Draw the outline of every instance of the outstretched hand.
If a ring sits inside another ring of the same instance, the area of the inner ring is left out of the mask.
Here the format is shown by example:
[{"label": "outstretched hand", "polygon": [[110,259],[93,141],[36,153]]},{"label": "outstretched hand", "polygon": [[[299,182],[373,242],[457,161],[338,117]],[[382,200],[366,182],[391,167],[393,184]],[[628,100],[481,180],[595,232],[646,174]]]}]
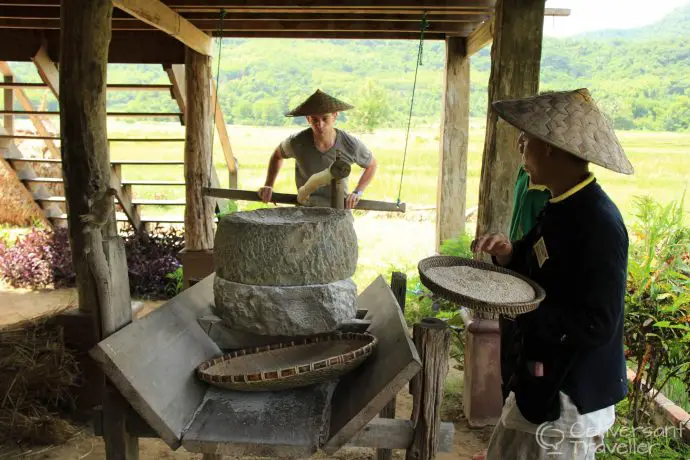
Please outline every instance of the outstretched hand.
[{"label": "outstretched hand", "polygon": [[268,203],[271,199],[272,195],[272,187],[268,186],[264,186],[259,189],[257,193],[260,198],[264,203]]},{"label": "outstretched hand", "polygon": [[345,202],[345,209],[353,209],[356,207],[360,200],[360,195],[356,193],[351,193],[346,197]]},{"label": "outstretched hand", "polygon": [[502,265],[506,264],[511,258],[513,250],[512,244],[506,236],[500,233],[492,233],[483,235],[473,241],[471,245],[471,248],[474,253],[484,252],[499,259],[499,263]]}]

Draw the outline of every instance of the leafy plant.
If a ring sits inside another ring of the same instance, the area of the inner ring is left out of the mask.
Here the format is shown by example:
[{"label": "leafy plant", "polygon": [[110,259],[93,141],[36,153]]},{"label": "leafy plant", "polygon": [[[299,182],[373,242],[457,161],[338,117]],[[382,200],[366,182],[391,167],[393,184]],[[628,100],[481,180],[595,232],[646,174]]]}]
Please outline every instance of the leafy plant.
[{"label": "leafy plant", "polygon": [[170,294],[169,292],[171,298],[178,294],[183,290],[183,267],[179,266],[176,270],[172,272],[167,274],[166,277],[167,278],[174,281],[174,285],[171,285]]},{"label": "leafy plant", "polygon": [[662,391],[670,379],[679,378],[687,388],[690,383],[690,229],[684,227],[683,198],[680,203],[672,202],[663,206],[647,196],[636,198],[636,221],[632,227],[633,240],[630,248],[625,323],[625,343],[627,355],[636,366],[636,374],[629,397],[633,425],[650,421],[652,414],[650,389]]},{"label": "leafy plant", "polygon": [[[12,246],[0,241],[0,275],[11,287],[39,289],[50,287],[73,287],[76,281],[67,228],[57,228],[53,230],[33,229],[25,235],[18,237]],[[128,264],[130,289],[133,296],[152,298],[169,298],[178,292],[178,280],[166,276],[172,272],[176,272],[181,265],[177,255],[184,246],[184,237],[182,232],[173,228],[167,229],[157,228],[145,238],[131,230],[123,234],[126,255]]]},{"label": "leafy plant", "polygon": [[184,248],[184,236],[182,231],[174,228],[164,228],[158,227],[149,233],[147,238],[132,231],[125,235],[124,239],[128,268],[131,294],[138,297],[149,298],[168,298],[176,292],[177,281],[168,277],[168,273],[175,272],[181,265],[177,254]]},{"label": "leafy plant", "polygon": [[4,280],[14,288],[44,288],[52,284],[53,279],[52,274],[53,253],[51,249],[51,233],[41,230],[34,230],[22,237],[18,237],[14,244],[10,248],[0,241],[0,272]]},{"label": "leafy plant", "polygon": [[616,421],[604,438],[603,445],[597,451],[596,458],[600,460],[612,460],[616,459],[635,460],[664,459],[685,459],[690,457],[690,446],[684,442],[678,426],[671,426],[659,427],[652,424],[634,425],[633,420],[635,414],[631,410],[628,400],[623,400],[616,405]]}]

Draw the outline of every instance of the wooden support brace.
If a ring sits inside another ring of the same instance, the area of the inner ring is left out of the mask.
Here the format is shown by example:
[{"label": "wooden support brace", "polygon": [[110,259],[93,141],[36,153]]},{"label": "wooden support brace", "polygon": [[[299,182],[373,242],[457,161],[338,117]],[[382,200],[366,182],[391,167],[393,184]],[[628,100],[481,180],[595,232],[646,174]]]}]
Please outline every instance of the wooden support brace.
[{"label": "wooden support brace", "polygon": [[[404,315],[406,301],[407,281],[406,274],[401,272],[393,272],[391,276],[391,289]],[[382,410],[379,415],[383,419],[395,419],[396,413],[396,397],[394,397]],[[392,449],[377,449],[377,460],[392,460]]]},{"label": "wooden support brace", "polygon": [[448,370],[448,363],[451,340],[451,332],[446,323],[438,318],[426,318],[413,326],[413,339],[422,360],[422,369],[415,377],[412,420],[415,428],[413,441],[411,446],[407,451],[406,460],[431,460],[435,458],[439,448],[439,437],[441,425],[441,406],[443,399],[445,382]]},{"label": "wooden support brace", "polygon": [[49,56],[45,45],[44,43],[32,59],[42,80],[56,97],[59,97],[59,75],[58,70],[54,63]]},{"label": "wooden support brace", "polygon": [[113,5],[146,23],[174,37],[183,43],[189,48],[205,56],[211,56],[212,40],[209,35],[200,30],[186,19],[175,12],[164,3],[158,0],[112,0]]}]

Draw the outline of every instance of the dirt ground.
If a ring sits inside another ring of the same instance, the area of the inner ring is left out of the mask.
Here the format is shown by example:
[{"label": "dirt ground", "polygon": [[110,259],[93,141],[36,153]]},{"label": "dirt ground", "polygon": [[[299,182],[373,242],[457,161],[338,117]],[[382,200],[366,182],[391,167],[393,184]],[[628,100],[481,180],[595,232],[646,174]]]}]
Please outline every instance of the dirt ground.
[{"label": "dirt ground", "polygon": [[[38,291],[11,289],[0,285],[0,324],[8,324],[68,305],[76,305],[76,291],[72,289],[65,289]],[[62,460],[101,459],[105,458],[104,445],[101,438],[91,436],[84,432],[66,445],[49,448],[37,448],[22,453],[16,452],[0,455],[0,459]],[[487,444],[489,433],[485,430],[474,430],[469,428],[463,419],[455,423],[454,452],[438,454],[437,460],[456,460],[469,459]],[[182,460],[201,459],[201,455],[188,453],[181,448],[173,452],[164,442],[154,439],[139,439],[141,460],[166,459],[175,459]],[[355,449],[350,448],[339,451],[333,458],[318,454],[311,458],[323,459],[358,460],[375,459],[376,455],[373,449]],[[410,416],[412,405],[411,398],[405,388],[397,398],[397,418],[406,418]],[[142,310],[138,313],[138,317],[145,315],[157,307],[161,302],[146,301]],[[404,459],[404,451],[397,451],[393,454],[395,459]],[[226,457],[227,460],[239,460],[235,457]],[[458,372],[451,368],[451,375]]]}]

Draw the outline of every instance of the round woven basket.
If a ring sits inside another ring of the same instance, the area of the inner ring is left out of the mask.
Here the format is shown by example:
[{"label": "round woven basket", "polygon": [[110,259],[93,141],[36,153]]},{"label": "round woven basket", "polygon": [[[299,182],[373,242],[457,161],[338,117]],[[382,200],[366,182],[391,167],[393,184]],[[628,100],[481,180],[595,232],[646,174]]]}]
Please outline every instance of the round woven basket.
[{"label": "round woven basket", "polygon": [[[527,277],[508,269],[479,261],[453,256],[433,256],[421,260],[418,265],[421,283],[435,294],[445,299],[478,312],[513,316],[526,313],[537,308],[539,304],[545,297],[545,292],[542,287]],[[529,284],[535,291],[535,298],[528,302],[514,302],[498,303],[488,302],[467,296],[443,286],[428,273],[429,269],[437,267],[451,267],[454,266],[464,266],[502,273],[518,278]]]},{"label": "round woven basket", "polygon": [[369,334],[335,332],[335,333],[320,334],[291,341],[253,348],[242,349],[204,362],[196,368],[199,378],[213,385],[228,389],[244,391],[273,391],[306,386],[337,378],[357,368],[372,353],[378,339]]}]

